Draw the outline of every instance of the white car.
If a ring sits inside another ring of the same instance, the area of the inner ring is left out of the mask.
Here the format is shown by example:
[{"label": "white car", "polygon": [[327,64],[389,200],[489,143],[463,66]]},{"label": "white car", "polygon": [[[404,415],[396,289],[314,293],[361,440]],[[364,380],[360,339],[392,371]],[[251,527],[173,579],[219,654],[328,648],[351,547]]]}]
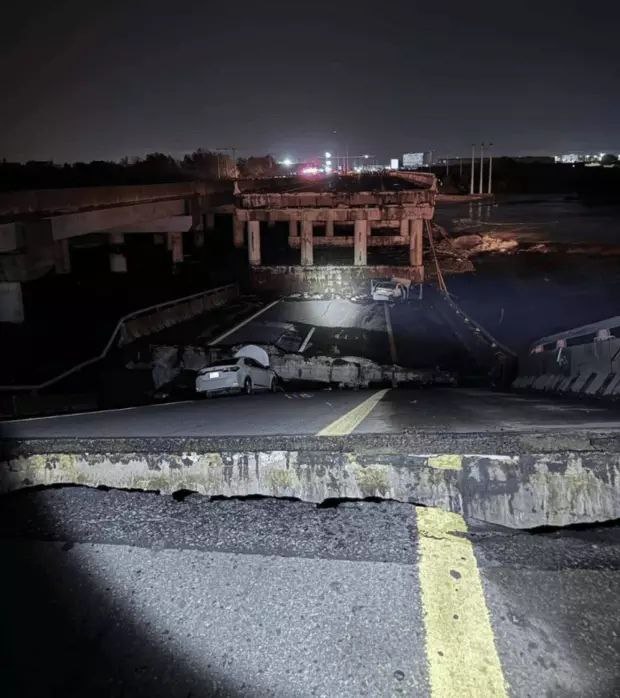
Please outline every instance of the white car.
[{"label": "white car", "polygon": [[195,385],[196,391],[206,397],[220,393],[237,393],[242,392],[249,395],[256,391],[267,391],[276,392],[278,385],[277,375],[269,365],[269,356],[264,350],[253,345],[249,345],[239,350],[232,358],[218,360],[199,370],[197,376]]},{"label": "white car", "polygon": [[374,284],[372,288],[372,299],[375,301],[400,301],[406,299],[406,290],[401,284],[393,282],[386,281]]}]

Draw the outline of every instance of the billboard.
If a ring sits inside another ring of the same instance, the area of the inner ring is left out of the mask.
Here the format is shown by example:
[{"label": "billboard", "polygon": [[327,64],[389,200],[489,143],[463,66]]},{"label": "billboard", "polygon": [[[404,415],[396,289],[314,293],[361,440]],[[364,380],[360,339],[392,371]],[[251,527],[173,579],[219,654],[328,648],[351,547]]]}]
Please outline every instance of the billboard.
[{"label": "billboard", "polygon": [[399,162],[398,158],[391,158],[390,163],[390,169],[394,170],[398,170],[399,168]]},{"label": "billboard", "polygon": [[408,169],[415,169],[424,166],[424,152],[419,152],[417,153],[405,153],[403,156],[403,168]]}]

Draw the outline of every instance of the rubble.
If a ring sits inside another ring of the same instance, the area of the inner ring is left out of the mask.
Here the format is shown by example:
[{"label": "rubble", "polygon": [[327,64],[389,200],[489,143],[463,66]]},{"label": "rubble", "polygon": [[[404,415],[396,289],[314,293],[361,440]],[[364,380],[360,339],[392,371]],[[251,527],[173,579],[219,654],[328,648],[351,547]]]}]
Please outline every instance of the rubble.
[{"label": "rubble", "polygon": [[[457,381],[454,373],[437,369],[411,369],[392,364],[382,365],[363,357],[353,356],[330,356],[326,355],[306,356],[298,353],[286,352],[274,345],[256,344],[268,352],[271,366],[283,383],[303,382],[326,386],[355,389],[366,388],[372,384],[388,384],[396,388],[399,384],[438,385],[455,385]],[[153,346],[152,376],[155,389],[173,381],[182,371],[197,371],[211,361],[224,356],[224,351],[215,348],[207,350],[201,347],[190,345],[184,347],[168,346]],[[244,345],[238,345],[230,348],[226,353],[234,354]]]}]

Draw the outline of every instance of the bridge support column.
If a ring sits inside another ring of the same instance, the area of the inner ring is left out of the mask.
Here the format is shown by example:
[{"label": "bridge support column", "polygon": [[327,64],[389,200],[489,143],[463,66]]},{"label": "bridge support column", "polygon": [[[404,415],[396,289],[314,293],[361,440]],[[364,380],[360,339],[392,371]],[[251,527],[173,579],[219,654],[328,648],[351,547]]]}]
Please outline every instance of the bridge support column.
[{"label": "bridge support column", "polygon": [[168,249],[170,250],[173,264],[181,263],[184,259],[183,240],[183,234],[180,232],[171,232],[167,234],[167,241]]},{"label": "bridge support column", "polygon": [[67,274],[71,272],[71,264],[69,244],[69,238],[54,241],[54,258],[55,270],[57,274]]},{"label": "bridge support column", "polygon": [[423,268],[423,229],[424,221],[421,219],[410,219],[409,244],[409,258],[410,266],[413,266]]},{"label": "bridge support column", "polygon": [[299,230],[298,221],[296,220],[291,219],[290,221],[289,219],[289,236],[291,237],[295,237],[299,236]]},{"label": "bridge support column", "polygon": [[233,243],[236,248],[242,248],[244,244],[244,221],[233,215]]},{"label": "bridge support column", "polygon": [[367,241],[369,222],[366,220],[356,220],[354,223],[354,266],[367,266]]},{"label": "bridge support column", "polygon": [[406,238],[410,237],[409,236],[409,230],[410,226],[409,219],[405,218],[403,218],[400,222],[400,229],[399,233],[401,237]]},{"label": "bridge support column", "polygon": [[301,266],[313,266],[313,222],[309,220],[301,220]]},{"label": "bridge support column", "polygon": [[195,230],[193,234],[193,242],[195,248],[203,248],[205,240],[205,236],[204,231],[200,230]]},{"label": "bridge support column", "polygon": [[329,219],[326,221],[325,228],[325,236],[328,237],[333,237],[334,235],[334,223],[333,219]]},{"label": "bridge support column", "polygon": [[109,233],[109,243],[111,247],[109,254],[110,271],[114,273],[127,273],[127,259],[124,245],[125,241],[125,237],[123,233]]},{"label": "bridge support column", "polygon": [[20,323],[24,323],[24,309],[21,282],[0,282],[0,322]]},{"label": "bridge support column", "polygon": [[192,229],[195,231],[200,231],[204,230],[204,223],[203,218],[201,201],[201,197],[195,195],[190,201],[189,207],[192,218]]},{"label": "bridge support column", "polygon": [[250,266],[260,266],[261,262],[261,250],[260,227],[260,221],[248,221],[248,257]]},{"label": "bridge support column", "polygon": [[207,230],[213,230],[215,227],[215,214],[212,212],[207,212],[205,216],[205,218],[206,226]]}]

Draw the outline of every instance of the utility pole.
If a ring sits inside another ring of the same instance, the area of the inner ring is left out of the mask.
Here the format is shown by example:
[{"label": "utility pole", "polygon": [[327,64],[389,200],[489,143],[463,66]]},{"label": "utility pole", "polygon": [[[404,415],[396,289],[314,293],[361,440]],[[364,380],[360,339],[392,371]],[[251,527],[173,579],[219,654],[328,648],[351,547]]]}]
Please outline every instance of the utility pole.
[{"label": "utility pole", "polygon": [[489,151],[489,163],[488,186],[488,194],[492,194],[492,174],[493,160],[493,156],[491,150],[493,143],[488,143]]},{"label": "utility pole", "polygon": [[479,193],[482,194],[483,192],[483,182],[484,160],[484,143],[481,143],[480,148],[480,166],[479,189]]},{"label": "utility pole", "polygon": [[463,159],[460,155],[458,159],[459,161],[459,179],[462,179],[463,171]]},{"label": "utility pole", "polygon": [[431,169],[433,164],[433,150],[430,150],[429,155],[429,169]]},{"label": "utility pole", "polygon": [[475,161],[475,146],[476,145],[472,144],[471,168],[470,177],[470,195],[474,195],[474,183]]},{"label": "utility pole", "polygon": [[449,174],[449,158],[446,158],[445,162],[446,166],[446,172],[445,176],[447,181]]}]

